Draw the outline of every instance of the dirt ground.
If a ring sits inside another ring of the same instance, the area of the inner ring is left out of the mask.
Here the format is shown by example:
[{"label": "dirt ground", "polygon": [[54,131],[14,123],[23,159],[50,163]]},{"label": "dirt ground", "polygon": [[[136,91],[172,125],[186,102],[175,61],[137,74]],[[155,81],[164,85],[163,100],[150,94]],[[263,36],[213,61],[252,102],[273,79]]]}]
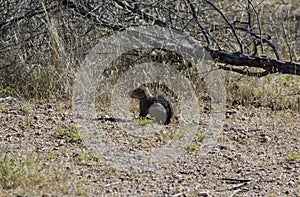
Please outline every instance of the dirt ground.
[{"label": "dirt ground", "polygon": [[[167,166],[150,171],[140,171],[120,170],[101,161],[100,157],[89,151],[82,141],[81,136],[71,134],[74,121],[71,104],[67,102],[58,102],[30,101],[11,98],[0,99],[0,146],[1,150],[0,171],[1,178],[0,187],[0,195],[5,196],[112,196],[264,196],[300,196],[300,115],[298,111],[283,110],[273,111],[269,108],[248,106],[237,106],[227,111],[223,132],[213,150],[205,156],[199,156],[200,150],[189,150],[175,161]],[[99,119],[99,124],[111,132],[118,130],[120,123],[111,121],[107,119]],[[105,113],[98,115],[105,118]]]}]

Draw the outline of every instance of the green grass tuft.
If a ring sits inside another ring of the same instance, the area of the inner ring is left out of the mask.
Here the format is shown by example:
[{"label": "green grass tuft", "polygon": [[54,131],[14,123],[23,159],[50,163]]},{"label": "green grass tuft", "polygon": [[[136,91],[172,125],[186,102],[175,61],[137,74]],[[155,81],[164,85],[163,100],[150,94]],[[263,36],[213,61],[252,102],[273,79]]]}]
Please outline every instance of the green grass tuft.
[{"label": "green grass tuft", "polygon": [[68,126],[59,126],[56,130],[56,131],[60,136],[61,137],[65,139],[70,142],[77,142],[82,140],[82,138],[77,131],[77,128],[75,124],[72,124]]},{"label": "green grass tuft", "polygon": [[296,160],[300,159],[300,154],[298,153],[291,153],[287,155],[288,159],[291,160]]},{"label": "green grass tuft", "polygon": [[197,142],[202,142],[205,137],[205,135],[201,133],[199,133],[195,136],[197,136]]},{"label": "green grass tuft", "polygon": [[135,122],[141,126],[144,126],[153,122],[153,119],[152,119],[145,117],[136,117],[138,118],[134,118],[134,122]]},{"label": "green grass tuft", "polygon": [[195,143],[191,143],[193,142],[187,144],[187,150],[191,151],[195,151],[200,149],[202,147],[200,146]]}]

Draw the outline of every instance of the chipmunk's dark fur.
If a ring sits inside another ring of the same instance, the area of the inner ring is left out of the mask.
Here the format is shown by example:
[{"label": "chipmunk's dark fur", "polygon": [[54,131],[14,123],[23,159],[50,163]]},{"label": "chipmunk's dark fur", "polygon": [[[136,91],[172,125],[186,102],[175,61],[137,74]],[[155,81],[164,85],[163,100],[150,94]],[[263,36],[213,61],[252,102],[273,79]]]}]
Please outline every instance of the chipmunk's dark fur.
[{"label": "chipmunk's dark fur", "polygon": [[140,108],[140,112],[139,116],[144,117],[149,113],[149,110],[152,105],[156,103],[158,103],[162,105],[165,109],[167,113],[167,117],[165,123],[163,124],[169,124],[173,115],[173,110],[171,105],[169,101],[165,99],[165,97],[161,95],[159,95],[156,97],[152,97],[149,92],[145,87],[141,86],[129,92],[130,97],[132,98],[139,99],[140,103],[139,104]]}]

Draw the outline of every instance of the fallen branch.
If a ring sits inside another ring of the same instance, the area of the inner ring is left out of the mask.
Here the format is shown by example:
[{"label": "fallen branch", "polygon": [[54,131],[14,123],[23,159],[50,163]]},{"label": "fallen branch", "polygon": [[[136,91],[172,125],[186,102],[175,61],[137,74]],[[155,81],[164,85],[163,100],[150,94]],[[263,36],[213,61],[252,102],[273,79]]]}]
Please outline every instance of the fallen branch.
[{"label": "fallen branch", "polygon": [[223,63],[236,66],[246,66],[255,68],[259,68],[263,69],[270,74],[273,73],[291,74],[296,75],[300,75],[300,63],[294,62],[286,62],[279,60],[269,58],[260,56],[261,57],[254,57],[247,55],[239,53],[232,53],[223,51],[219,51],[207,48],[211,56],[216,62]]}]

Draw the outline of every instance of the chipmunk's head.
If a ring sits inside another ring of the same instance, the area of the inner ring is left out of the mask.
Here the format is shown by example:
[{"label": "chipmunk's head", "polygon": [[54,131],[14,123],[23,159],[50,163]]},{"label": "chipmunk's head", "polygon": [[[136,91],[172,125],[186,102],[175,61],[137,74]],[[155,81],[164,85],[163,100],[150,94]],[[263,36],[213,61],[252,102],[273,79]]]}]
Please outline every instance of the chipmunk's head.
[{"label": "chipmunk's head", "polygon": [[129,96],[132,98],[141,99],[141,98],[145,98],[149,97],[150,93],[149,93],[148,89],[142,86],[139,87],[129,92]]}]

